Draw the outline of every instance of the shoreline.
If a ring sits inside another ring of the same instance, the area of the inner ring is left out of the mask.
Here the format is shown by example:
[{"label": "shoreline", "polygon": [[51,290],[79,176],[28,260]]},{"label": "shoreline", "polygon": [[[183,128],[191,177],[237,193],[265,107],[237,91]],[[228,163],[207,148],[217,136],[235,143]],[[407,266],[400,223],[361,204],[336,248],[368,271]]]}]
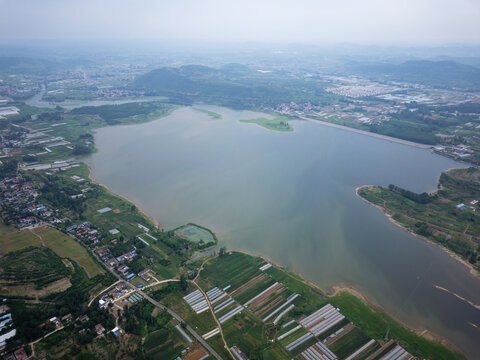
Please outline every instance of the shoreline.
[{"label": "shoreline", "polygon": [[352,132],[359,134],[377,138],[393,142],[424,149],[430,149],[435,145],[430,145],[418,143],[411,141],[389,136],[371,132],[346,126],[328,122],[326,121],[309,118],[304,116],[300,116],[297,118],[314,123],[339,129]]},{"label": "shoreline", "polygon": [[366,305],[371,308],[386,315],[398,323],[406,329],[428,340],[437,342],[450,349],[458,352],[467,358],[465,354],[457,347],[447,339],[427,329],[413,327],[407,324],[387,311],[368,297],[368,295],[360,290],[349,284],[343,283],[331,286],[331,291],[327,291],[317,284],[309,280],[299,273],[294,270],[288,270],[283,266],[265,256],[242,250],[231,250],[227,249],[226,252],[236,252],[255,257],[259,257],[265,261],[270,263],[275,267],[280,269],[288,274],[292,274],[299,277],[301,281],[321,291],[326,298],[333,297],[343,292],[348,293],[361,301]]},{"label": "shoreline", "polygon": [[350,285],[344,284],[342,285],[336,285],[332,286],[333,292],[330,296],[334,296],[342,292],[346,292],[358,298],[368,306],[379,312],[383,313],[390,317],[397,322],[406,329],[411,331],[417,335],[423,337],[428,340],[433,341],[439,342],[444,346],[450,349],[458,352],[465,356],[465,354],[447,339],[430,331],[426,329],[417,328],[408,325],[401,320],[395,317],[386,311],[379,305],[374,303],[367,298],[363,293]]},{"label": "shoreline", "polygon": [[[347,292],[354,296],[371,308],[387,315],[406,329],[426,339],[438,342],[444,346],[460,353],[465,356],[465,354],[447,339],[428,330],[415,328],[406,324],[401,320],[389,313],[379,305],[374,303],[373,300],[369,299],[368,295],[360,290],[356,289],[352,285],[338,284],[331,287],[332,291],[326,291],[319,285],[306,278],[301,274],[294,270],[288,270],[268,257],[240,250],[230,250],[226,250],[244,253],[250,256],[255,256],[259,257],[291,275],[295,275],[299,280],[312,287],[318,289],[327,297],[334,296],[340,292]],[[318,121],[324,125],[339,128],[345,130],[394,142],[425,149],[431,149],[430,145],[420,144],[386,136],[330,123]],[[89,173],[88,179],[103,187],[110,193],[121,198],[137,207],[138,211],[149,219],[158,229],[163,230],[161,223],[144,210],[139,207],[136,203],[121,195],[114,192],[107,186],[97,181],[93,175],[92,167],[84,161],[80,160],[87,166]],[[217,238],[217,243],[211,247],[201,250],[204,252],[219,245],[221,240]],[[465,264],[465,262],[457,255],[452,252],[450,255]],[[398,226],[408,231],[409,230],[398,224],[385,213],[390,220]],[[317,120],[311,119],[302,119],[308,121],[317,122]],[[178,109],[174,107],[167,115]],[[467,264],[466,264],[470,271],[475,270]],[[216,233],[209,229],[208,230],[216,237]],[[357,195],[361,198],[358,194],[359,187],[355,189]],[[451,252],[441,247],[444,251]],[[480,274],[474,274],[480,278]],[[379,209],[383,211],[379,206]],[[427,239],[427,241],[433,242]]]},{"label": "shoreline", "polygon": [[387,218],[390,222],[419,239],[423,240],[440,248],[444,252],[468,268],[470,275],[479,280],[480,280],[480,272],[476,269],[466,260],[451,250],[439,244],[434,241],[423,236],[415,233],[414,232],[395,220],[392,215],[380,206],[373,203],[364,198],[358,194],[358,191],[363,188],[368,188],[375,187],[375,185],[364,185],[356,188],[355,191],[356,195],[362,200],[381,211]]},{"label": "shoreline", "polygon": [[[317,284],[304,277],[303,275],[294,270],[288,270],[283,266],[274,261],[267,256],[259,255],[249,251],[241,250],[227,249],[227,251],[243,253],[250,256],[259,257],[289,274],[297,276],[303,282],[321,291],[327,297],[331,297],[336,295],[341,292],[346,292],[354,296],[367,305],[377,311],[384,313],[405,328],[428,340],[435,341],[450,349],[458,352],[465,356],[463,352],[447,339],[440,336],[426,329],[420,329],[406,324],[401,320],[389,313],[379,305],[368,298],[368,295],[350,285],[344,284],[332,285],[332,291],[327,291]],[[152,217],[135,203],[123,196],[115,193],[107,186],[96,181],[92,173],[92,170],[89,164],[83,162],[89,170],[89,179],[99,185],[103,187],[110,193],[123,199],[136,206],[139,211],[143,214],[161,229],[160,222]],[[358,195],[358,191],[362,186],[355,189],[357,196],[374,206],[383,211],[379,206],[372,204]],[[385,213],[390,220],[396,224],[392,218]],[[452,253],[452,257],[458,257],[456,254]],[[214,247],[220,245],[220,240]],[[400,225],[397,226],[409,231]],[[462,259],[458,258],[456,259],[462,262]],[[428,238],[427,241],[431,242]]]},{"label": "shoreline", "polygon": [[125,201],[135,206],[139,212],[145,216],[156,226],[158,230],[163,230],[163,228],[158,220],[149,215],[146,211],[141,208],[134,202],[130,200],[124,196],[116,193],[111,190],[108,186],[97,181],[93,175],[93,173],[90,165],[84,161],[81,161],[87,168],[89,172],[88,176],[89,180],[106,189],[106,191],[115,196],[119,197]]}]

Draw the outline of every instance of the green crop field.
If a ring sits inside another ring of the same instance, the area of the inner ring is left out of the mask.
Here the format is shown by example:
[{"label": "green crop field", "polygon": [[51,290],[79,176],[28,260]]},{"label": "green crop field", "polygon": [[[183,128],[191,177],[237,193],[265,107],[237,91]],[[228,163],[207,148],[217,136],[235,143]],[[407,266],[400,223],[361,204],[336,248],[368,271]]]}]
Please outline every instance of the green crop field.
[{"label": "green crop field", "polygon": [[256,296],[269,287],[275,283],[275,281],[269,277],[266,277],[262,279],[262,280],[255,283],[238,293],[237,293],[233,296],[235,300],[242,304],[243,304]]},{"label": "green crop field", "polygon": [[358,328],[355,328],[345,335],[341,337],[328,347],[334,353],[341,359],[343,359],[347,357],[368,342],[371,339],[366,335]]},{"label": "green crop field", "polygon": [[224,287],[231,284],[230,292],[262,272],[258,270],[259,264],[264,262],[262,259],[253,257],[239,252],[231,252],[222,257],[217,258],[206,266],[201,275],[202,279],[208,279],[208,282],[214,286]]},{"label": "green crop field", "polygon": [[235,321],[228,320],[223,326],[224,335],[227,341],[230,346],[237,345],[244,353],[252,353],[256,348],[260,348],[266,341],[265,333],[263,330],[263,324],[259,323],[252,315],[245,311],[233,317]]},{"label": "green crop field", "polygon": [[6,253],[21,250],[27,248],[31,246],[40,246],[41,244],[40,239],[28,230],[18,231],[16,228],[4,226],[2,222],[2,232],[0,236],[1,252]]},{"label": "green crop field", "polygon": [[101,267],[91,256],[86,249],[73,239],[57,230],[49,228],[47,229],[35,229],[36,233],[43,238],[45,244],[61,257],[65,257],[77,262],[80,265],[87,271],[90,277],[93,277],[104,272]]}]

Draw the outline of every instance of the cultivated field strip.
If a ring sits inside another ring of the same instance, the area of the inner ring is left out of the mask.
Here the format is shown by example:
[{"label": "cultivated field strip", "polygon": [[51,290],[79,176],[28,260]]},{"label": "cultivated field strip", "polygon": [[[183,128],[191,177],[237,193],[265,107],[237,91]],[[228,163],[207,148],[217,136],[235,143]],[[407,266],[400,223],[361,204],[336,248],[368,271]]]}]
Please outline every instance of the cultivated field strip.
[{"label": "cultivated field strip", "polygon": [[213,331],[208,332],[203,335],[202,336],[204,340],[206,340],[220,333],[220,331],[218,327],[212,330]]},{"label": "cultivated field strip", "polygon": [[230,293],[232,296],[242,292],[258,282],[262,281],[267,278],[267,275],[264,274],[260,274],[252,278],[245,283],[240,286]]},{"label": "cultivated field strip", "polygon": [[258,268],[259,261],[251,261],[251,259],[240,253],[232,252],[227,255],[223,258],[218,260],[214,267],[204,269],[202,272],[202,278],[208,278],[210,282],[222,288],[230,284],[234,290],[245,284],[248,280],[253,278],[262,273]]},{"label": "cultivated field strip", "polygon": [[412,357],[406,350],[401,347],[402,346],[397,345],[394,349],[383,357],[382,360],[402,360],[411,359]]},{"label": "cultivated field strip", "polygon": [[375,344],[375,340],[371,339],[373,340],[368,341],[367,343],[357,350],[352,354],[348,357],[347,356],[346,360],[353,360],[355,357],[374,344]]},{"label": "cultivated field strip", "polygon": [[208,304],[205,298],[202,293],[198,290],[195,290],[195,291],[189,294],[182,298],[188,303],[188,304],[196,314],[199,314],[209,309]]},{"label": "cultivated field strip", "polygon": [[313,336],[311,333],[307,333],[285,346],[286,350],[291,351],[295,349],[297,347],[309,340],[313,338]]},{"label": "cultivated field strip", "polygon": [[[277,308],[264,318],[261,320],[264,322],[268,321],[268,320],[280,311],[286,306],[289,304],[299,296],[299,294],[293,294],[287,298],[286,302],[285,302]],[[276,324],[275,321],[274,323]]]},{"label": "cultivated field strip", "polygon": [[293,328],[285,333],[277,337],[277,341],[279,341],[285,338],[302,328],[302,326],[301,325],[297,325],[297,326]]},{"label": "cultivated field strip", "polygon": [[236,346],[232,346],[230,349],[234,355],[237,360],[248,360],[247,356],[242,352]]},{"label": "cultivated field strip", "polygon": [[289,321],[281,326],[282,330],[283,329],[295,323],[296,321],[293,319]]},{"label": "cultivated field strip", "polygon": [[330,304],[328,304],[323,307],[304,319],[299,322],[304,327],[314,335],[317,336],[321,334],[340,322],[345,318],[339,311]]},{"label": "cultivated field strip", "polygon": [[223,323],[225,322],[237,314],[241,312],[244,308],[241,304],[234,309],[217,319],[221,323]]},{"label": "cultivated field strip", "polygon": [[[265,330],[265,324],[278,330],[274,343],[280,345],[296,359],[303,360],[335,360],[339,359],[350,360],[360,359],[371,360],[411,360],[411,355],[393,341],[384,343],[373,340],[351,322],[334,305],[318,300],[314,312],[296,317],[297,313],[293,314],[295,307],[299,307],[298,313],[303,314],[306,309],[303,298],[284,282],[282,277],[278,277],[276,271],[266,271],[273,267],[264,261],[247,261],[245,255],[233,252],[217,259],[217,264],[205,268],[201,278],[207,284],[211,284],[204,297],[200,291],[194,291],[183,298],[198,313],[208,308],[207,301],[211,304],[213,312],[223,330],[223,335],[230,345],[231,352],[237,360],[246,360],[245,355],[238,349],[239,344],[248,355],[259,343],[259,338]],[[216,327],[203,335],[203,339],[209,339],[220,333],[220,329]],[[210,329],[215,325],[211,325],[204,330]],[[210,341],[219,341],[218,337]],[[241,336],[236,332],[241,329]]]},{"label": "cultivated field strip", "polygon": [[258,294],[245,303],[244,306],[246,307],[252,303],[257,299],[261,297],[277,287],[282,287],[284,286],[277,282],[276,282],[270,286],[269,287]]},{"label": "cultivated field strip", "polygon": [[313,345],[301,353],[302,357],[306,360],[334,360],[338,357],[334,354],[325,346],[320,342],[319,342],[314,345]]},{"label": "cultivated field strip", "polygon": [[272,267],[272,264],[268,263],[264,265],[259,268],[260,271],[264,271]]},{"label": "cultivated field strip", "polygon": [[273,324],[276,325],[281,319],[281,318],[294,308],[294,305],[292,304],[284,310],[274,319]]},{"label": "cultivated field strip", "polygon": [[222,290],[217,287],[213,288],[206,292],[208,299],[213,306],[214,304],[228,296],[228,294]]},{"label": "cultivated field strip", "polygon": [[[209,309],[207,300],[203,294],[197,289],[191,293],[183,297],[183,298],[188,304],[192,309],[194,311],[199,314]],[[209,301],[213,305],[229,295],[224,291],[216,287],[206,292]],[[219,307],[217,311],[224,309]]]}]

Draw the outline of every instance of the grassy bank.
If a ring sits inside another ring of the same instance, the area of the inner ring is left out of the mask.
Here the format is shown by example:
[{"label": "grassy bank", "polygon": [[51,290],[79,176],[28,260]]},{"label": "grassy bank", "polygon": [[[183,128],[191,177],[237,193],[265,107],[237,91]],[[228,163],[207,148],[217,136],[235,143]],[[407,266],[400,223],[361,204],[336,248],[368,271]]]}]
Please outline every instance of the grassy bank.
[{"label": "grassy bank", "polygon": [[192,108],[195,110],[203,113],[208,115],[210,117],[214,119],[221,119],[222,117],[222,115],[215,112],[204,109],[196,108]]},{"label": "grassy bank", "polygon": [[272,119],[262,118],[253,119],[249,120],[241,120],[241,122],[248,123],[253,123],[263,127],[267,129],[277,131],[290,132],[294,130],[292,126],[288,122],[290,119],[284,116],[277,116]]},{"label": "grassy bank", "polygon": [[476,269],[480,270],[480,223],[477,212],[478,206],[474,201],[480,198],[480,172],[475,168],[451,170],[442,174],[439,180],[439,190],[432,194],[417,194],[392,186],[387,187],[371,186],[362,187],[357,190],[359,196],[382,210],[392,218],[396,223],[417,235],[439,244],[458,255]]}]

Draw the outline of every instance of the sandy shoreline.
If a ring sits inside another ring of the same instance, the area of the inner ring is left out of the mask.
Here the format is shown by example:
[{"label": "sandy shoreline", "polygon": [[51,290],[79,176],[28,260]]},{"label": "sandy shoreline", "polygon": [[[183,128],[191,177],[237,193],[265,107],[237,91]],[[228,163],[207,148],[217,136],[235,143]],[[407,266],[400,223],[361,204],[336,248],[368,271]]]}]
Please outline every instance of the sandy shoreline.
[{"label": "sandy shoreline", "polygon": [[380,206],[372,203],[358,194],[358,191],[363,188],[375,187],[375,185],[366,185],[355,188],[355,192],[358,197],[370,205],[380,210],[387,218],[391,222],[402,229],[406,231],[412,235],[418,238],[428,242],[438,247],[443,251],[453,258],[461,263],[469,269],[469,273],[475,278],[480,280],[480,272],[476,269],[466,260],[459,256],[459,255],[435,242],[423,236],[419,235],[415,233],[411,230],[407,228],[400,223],[393,219],[392,215],[388,213]]}]

